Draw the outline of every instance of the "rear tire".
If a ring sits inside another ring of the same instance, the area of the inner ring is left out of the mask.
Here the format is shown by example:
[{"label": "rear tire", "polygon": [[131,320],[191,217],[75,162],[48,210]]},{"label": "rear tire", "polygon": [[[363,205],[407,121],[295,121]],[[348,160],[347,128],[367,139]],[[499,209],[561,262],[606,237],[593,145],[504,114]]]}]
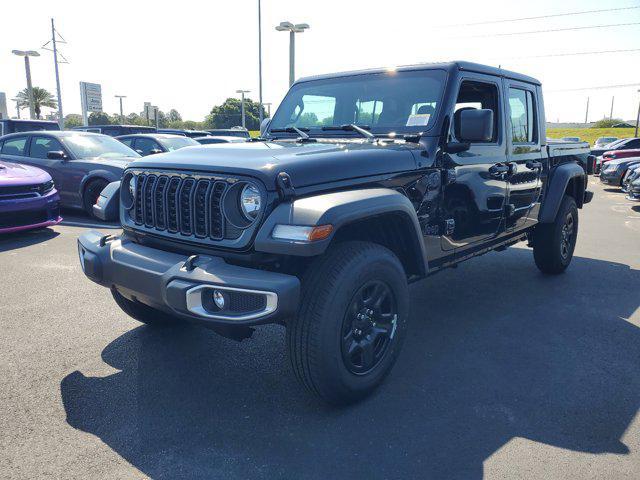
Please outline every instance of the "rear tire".
[{"label": "rear tire", "polygon": [[93,211],[93,206],[97,201],[102,191],[108,184],[107,180],[101,179],[94,179],[89,182],[86,186],[83,193],[83,204],[84,210],[88,213],[91,218],[97,219]]},{"label": "rear tire", "polygon": [[118,306],[128,315],[138,321],[154,327],[169,326],[177,323],[174,317],[163,312],[150,307],[137,301],[133,301],[126,298],[117,291],[116,287],[112,287],[111,292],[114,299]]},{"label": "rear tire", "polygon": [[565,195],[559,208],[554,222],[550,224],[540,224],[535,228],[533,247],[534,259],[538,268],[545,274],[559,274],[565,271],[572,259],[577,239],[578,229],[578,212],[575,200],[570,195]]},{"label": "rear tire", "polygon": [[400,351],[406,330],[409,300],[406,275],[398,258],[388,249],[376,244],[364,242],[346,242],[334,246],[312,264],[302,282],[302,299],[299,315],[287,325],[287,341],[289,357],[296,377],[311,392],[330,404],[348,404],[363,398],[373,391],[390,371]]}]

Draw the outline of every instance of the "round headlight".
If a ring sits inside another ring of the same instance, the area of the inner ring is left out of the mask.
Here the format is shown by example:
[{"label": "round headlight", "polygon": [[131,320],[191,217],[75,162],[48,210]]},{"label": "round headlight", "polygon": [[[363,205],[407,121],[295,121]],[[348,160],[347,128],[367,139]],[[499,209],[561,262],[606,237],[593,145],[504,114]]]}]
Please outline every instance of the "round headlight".
[{"label": "round headlight", "polygon": [[122,205],[127,211],[132,208],[134,203],[136,190],[136,176],[131,173],[126,173],[122,180],[120,191],[120,197]]},{"label": "round headlight", "polygon": [[241,193],[240,198],[240,203],[242,211],[247,220],[252,221],[257,217],[261,207],[261,196],[260,192],[256,186],[251,184],[246,184]]}]

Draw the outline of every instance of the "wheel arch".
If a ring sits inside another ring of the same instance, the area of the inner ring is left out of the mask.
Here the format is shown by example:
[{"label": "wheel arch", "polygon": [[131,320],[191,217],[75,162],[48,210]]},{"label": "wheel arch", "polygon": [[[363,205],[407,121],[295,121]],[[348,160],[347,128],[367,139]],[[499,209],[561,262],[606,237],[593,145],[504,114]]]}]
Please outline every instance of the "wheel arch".
[{"label": "wheel arch", "polygon": [[585,172],[582,167],[575,163],[561,164],[554,170],[551,176],[545,197],[540,212],[539,219],[540,223],[551,223],[554,221],[563,198],[565,194],[574,198],[579,209],[582,208],[584,202],[585,188]]},{"label": "wheel arch", "polygon": [[[307,257],[321,255],[334,243],[352,240],[368,241],[380,244],[388,248],[398,256],[408,276],[412,275],[423,276],[427,273],[427,261],[421,231],[415,210],[408,198],[394,190],[383,188],[371,188],[358,190],[329,193],[295,200],[278,205],[269,216],[258,232],[255,243],[256,250],[271,253]],[[274,239],[271,234],[276,224],[311,226],[331,224],[334,230],[327,239],[311,243]]]}]

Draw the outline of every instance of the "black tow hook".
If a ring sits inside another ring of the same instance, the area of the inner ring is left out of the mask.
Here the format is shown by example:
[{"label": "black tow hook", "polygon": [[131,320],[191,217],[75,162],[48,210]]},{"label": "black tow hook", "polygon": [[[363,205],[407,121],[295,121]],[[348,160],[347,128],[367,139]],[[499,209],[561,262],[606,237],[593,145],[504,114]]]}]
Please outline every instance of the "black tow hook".
[{"label": "black tow hook", "polygon": [[100,247],[104,247],[107,243],[114,240],[118,238],[117,236],[113,235],[105,235],[101,237],[99,241],[99,245]]},{"label": "black tow hook", "polygon": [[196,267],[195,263],[196,261],[199,257],[199,255],[193,255],[189,256],[185,262],[184,261],[183,268],[187,271],[191,271]]}]

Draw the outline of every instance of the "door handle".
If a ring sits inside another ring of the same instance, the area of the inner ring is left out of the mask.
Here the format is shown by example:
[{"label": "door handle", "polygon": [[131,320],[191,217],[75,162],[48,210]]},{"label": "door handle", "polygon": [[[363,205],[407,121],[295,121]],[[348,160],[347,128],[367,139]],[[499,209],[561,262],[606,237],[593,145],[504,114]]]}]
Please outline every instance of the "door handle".
[{"label": "door handle", "polygon": [[508,173],[510,169],[509,165],[501,163],[499,163],[492,165],[488,170],[491,177],[496,178],[502,178]]}]

